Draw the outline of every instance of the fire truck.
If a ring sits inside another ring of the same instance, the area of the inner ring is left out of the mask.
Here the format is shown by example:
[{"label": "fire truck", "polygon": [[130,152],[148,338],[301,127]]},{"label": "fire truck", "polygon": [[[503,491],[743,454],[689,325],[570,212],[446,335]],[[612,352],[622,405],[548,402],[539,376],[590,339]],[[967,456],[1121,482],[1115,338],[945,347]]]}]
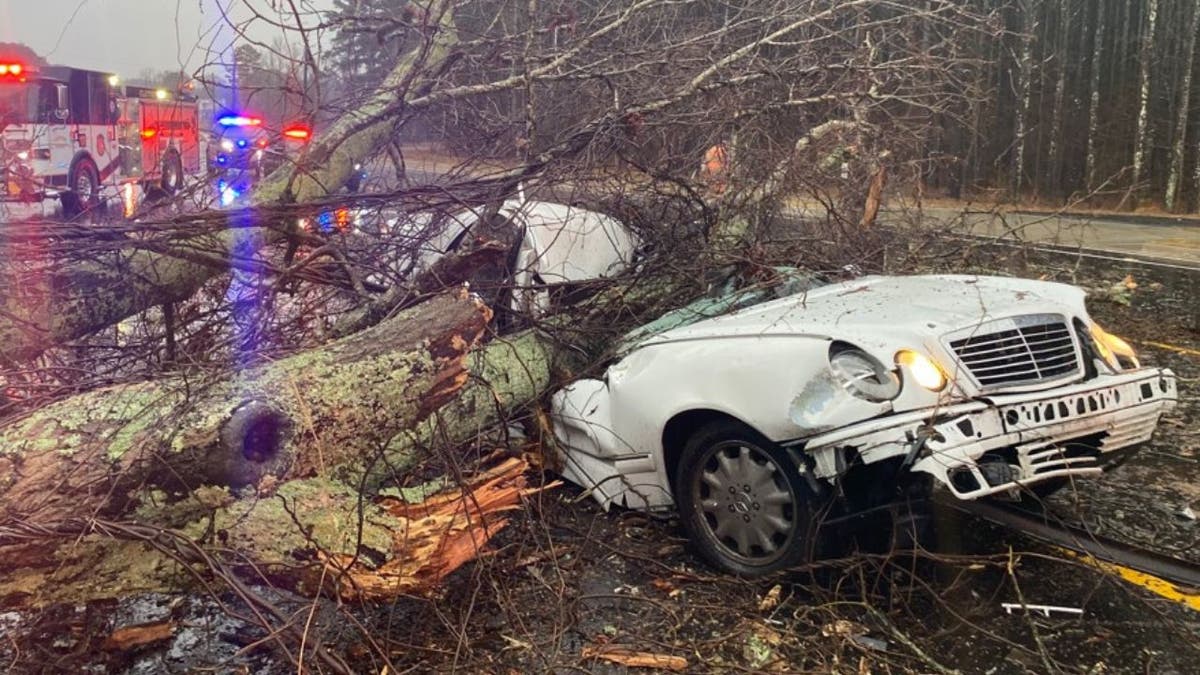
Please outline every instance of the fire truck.
[{"label": "fire truck", "polygon": [[182,188],[187,177],[204,173],[207,136],[200,121],[211,116],[211,108],[182,93],[153,88],[122,85],[115,74],[60,66],[37,67],[0,60],[0,167],[3,171],[0,199],[7,206],[26,206],[47,216],[60,203],[63,218],[78,218],[114,201],[121,203],[125,217],[132,216],[142,199],[173,195]]}]

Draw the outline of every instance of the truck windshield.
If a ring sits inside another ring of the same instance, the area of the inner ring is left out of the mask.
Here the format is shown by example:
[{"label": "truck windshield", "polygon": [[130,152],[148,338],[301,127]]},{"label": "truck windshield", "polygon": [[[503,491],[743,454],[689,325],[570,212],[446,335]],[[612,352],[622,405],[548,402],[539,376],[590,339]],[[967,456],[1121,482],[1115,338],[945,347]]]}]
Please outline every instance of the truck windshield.
[{"label": "truck windshield", "polygon": [[37,121],[38,106],[37,87],[34,83],[0,83],[0,128],[12,124],[23,124]]}]

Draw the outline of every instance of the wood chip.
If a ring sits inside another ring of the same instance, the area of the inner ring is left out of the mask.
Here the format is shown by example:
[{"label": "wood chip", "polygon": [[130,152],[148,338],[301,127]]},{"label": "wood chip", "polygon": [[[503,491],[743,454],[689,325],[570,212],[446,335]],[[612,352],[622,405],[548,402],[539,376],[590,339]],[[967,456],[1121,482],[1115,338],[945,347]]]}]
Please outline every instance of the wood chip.
[{"label": "wood chip", "polygon": [[768,591],[760,601],[758,609],[763,612],[769,611],[775,609],[779,604],[782,588],[780,584],[776,584]]},{"label": "wood chip", "polygon": [[679,672],[685,671],[688,667],[688,662],[684,657],[636,651],[620,647],[608,645],[585,646],[581,654],[584,659],[600,659],[631,668],[649,668]]},{"label": "wood chip", "polygon": [[116,630],[104,641],[102,648],[108,651],[125,651],[171,638],[177,625],[173,622],[167,621],[157,623],[134,625],[121,628]]}]

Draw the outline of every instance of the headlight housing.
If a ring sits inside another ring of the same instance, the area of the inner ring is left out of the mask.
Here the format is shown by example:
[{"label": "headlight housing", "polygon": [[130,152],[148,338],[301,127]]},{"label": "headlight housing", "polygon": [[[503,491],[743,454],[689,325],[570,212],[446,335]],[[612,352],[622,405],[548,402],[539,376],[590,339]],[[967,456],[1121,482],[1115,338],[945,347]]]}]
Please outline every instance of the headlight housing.
[{"label": "headlight housing", "polygon": [[234,143],[229,139],[223,139],[220,143],[221,149],[226,152],[232,152],[234,148]]},{"label": "headlight housing", "polygon": [[881,362],[862,350],[843,343],[835,343],[831,350],[829,359],[831,370],[841,386],[855,397],[874,402],[883,402],[895,399],[900,393],[900,380],[897,374],[884,366]]},{"label": "headlight housing", "polygon": [[1140,368],[1140,361],[1131,345],[1123,339],[1106,331],[1094,322],[1089,325],[1089,331],[1096,349],[1103,360],[1116,371],[1131,369]]},{"label": "headlight housing", "polygon": [[948,379],[942,368],[931,358],[919,352],[905,349],[896,353],[895,360],[898,365],[906,368],[918,385],[932,392],[941,392],[948,383]]}]

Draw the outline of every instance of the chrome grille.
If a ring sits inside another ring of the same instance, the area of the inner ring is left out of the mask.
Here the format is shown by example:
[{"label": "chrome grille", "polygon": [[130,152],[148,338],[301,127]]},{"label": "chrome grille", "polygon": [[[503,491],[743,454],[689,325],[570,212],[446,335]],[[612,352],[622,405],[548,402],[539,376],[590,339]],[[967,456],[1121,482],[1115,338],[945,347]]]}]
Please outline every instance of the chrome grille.
[{"label": "chrome grille", "polygon": [[1036,383],[1063,378],[1078,373],[1080,368],[1073,334],[1067,322],[1059,315],[1035,315],[1002,320],[985,324],[966,337],[950,340],[949,344],[960,363],[981,387],[989,388],[1006,385]]}]

